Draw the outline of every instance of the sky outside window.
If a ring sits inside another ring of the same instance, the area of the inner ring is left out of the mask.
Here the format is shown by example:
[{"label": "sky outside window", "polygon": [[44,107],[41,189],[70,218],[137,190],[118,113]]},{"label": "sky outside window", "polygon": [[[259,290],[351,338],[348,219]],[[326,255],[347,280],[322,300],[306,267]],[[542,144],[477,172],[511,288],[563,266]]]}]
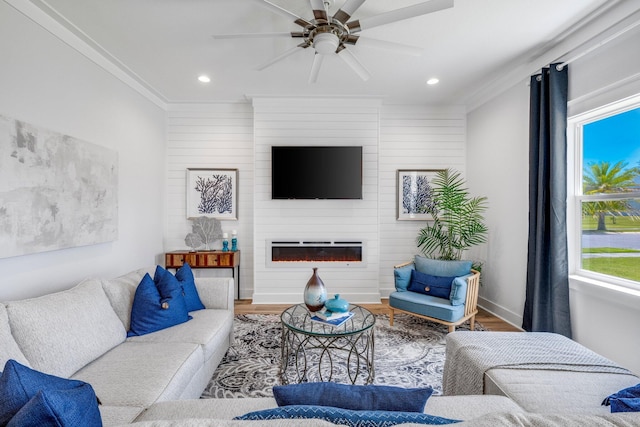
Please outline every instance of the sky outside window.
[{"label": "sky outside window", "polygon": [[624,161],[628,163],[628,167],[640,166],[640,108],[636,108],[583,126],[583,158],[585,167],[592,163],[607,161],[613,165],[619,161]]}]

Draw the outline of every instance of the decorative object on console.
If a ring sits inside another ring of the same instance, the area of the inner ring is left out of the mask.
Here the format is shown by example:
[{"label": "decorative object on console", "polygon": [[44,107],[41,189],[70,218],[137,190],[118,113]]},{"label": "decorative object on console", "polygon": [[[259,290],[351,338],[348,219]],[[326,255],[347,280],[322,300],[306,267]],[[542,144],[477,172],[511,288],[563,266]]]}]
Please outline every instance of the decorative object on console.
[{"label": "decorative object on console", "polygon": [[327,294],[325,286],[323,282],[317,274],[317,267],[314,267],[312,276],[307,283],[304,290],[304,302],[309,311],[314,312],[319,311],[324,305],[327,299]]},{"label": "decorative object on console", "polygon": [[434,205],[432,181],[440,170],[397,170],[397,220],[433,220],[431,211]]},{"label": "decorative object on console", "polygon": [[187,218],[190,219],[200,216],[205,216],[211,218],[237,220],[237,193],[238,169],[207,169],[187,168],[186,208]]},{"label": "decorative object on console", "polygon": [[237,230],[233,230],[232,233],[232,237],[231,242],[232,244],[231,251],[235,252],[238,250],[237,247]]},{"label": "decorative object on console", "polygon": [[328,299],[325,303],[325,308],[329,311],[335,313],[343,313],[348,311],[349,303],[344,299],[340,298],[339,294],[335,294],[334,299]]},{"label": "decorative object on console", "polygon": [[223,236],[221,225],[219,220],[203,216],[191,219],[192,223],[192,232],[186,235],[185,242],[194,252],[204,244],[205,246],[205,250],[212,250],[213,242],[222,238]]},{"label": "decorative object on console", "polygon": [[190,249],[191,247],[191,252],[194,252],[203,245],[203,243],[202,239],[198,234],[194,233],[188,233],[185,238],[185,243]]},{"label": "decorative object on console", "polygon": [[227,233],[223,233],[222,250],[224,252],[228,252],[229,250],[229,246],[228,235]]}]

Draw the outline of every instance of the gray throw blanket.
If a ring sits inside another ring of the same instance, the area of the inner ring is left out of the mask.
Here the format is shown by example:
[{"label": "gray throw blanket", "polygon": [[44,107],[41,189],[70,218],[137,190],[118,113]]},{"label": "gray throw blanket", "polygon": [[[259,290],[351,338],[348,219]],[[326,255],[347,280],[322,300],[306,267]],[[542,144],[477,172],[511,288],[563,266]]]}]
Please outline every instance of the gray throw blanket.
[{"label": "gray throw blanket", "polygon": [[446,356],[443,377],[443,395],[454,395],[483,394],[484,384],[484,374],[487,370],[495,368],[559,370],[569,371],[626,374],[633,375],[631,372],[606,358],[561,335],[536,332],[476,332],[461,331],[448,334],[447,339]]}]

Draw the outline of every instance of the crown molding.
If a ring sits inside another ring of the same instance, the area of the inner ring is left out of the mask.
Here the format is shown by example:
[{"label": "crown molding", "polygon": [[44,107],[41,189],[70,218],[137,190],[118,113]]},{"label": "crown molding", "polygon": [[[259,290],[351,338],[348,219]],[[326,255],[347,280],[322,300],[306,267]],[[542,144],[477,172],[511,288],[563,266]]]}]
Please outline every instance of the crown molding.
[{"label": "crown molding", "polygon": [[161,94],[105,49],[98,43],[83,32],[56,11],[45,0],[3,0],[9,5],[67,45],[115,77],[159,107],[166,111],[168,101]]},{"label": "crown molding", "polygon": [[554,62],[562,62],[562,58],[576,52],[595,45],[608,36],[624,23],[640,20],[640,2],[633,0],[616,0],[610,1],[596,9],[557,36],[550,42],[541,47],[531,51],[508,63],[495,72],[497,77],[471,94],[463,98],[460,102],[467,105],[467,112],[470,112],[490,101],[505,91],[518,84],[523,84],[528,81],[530,76],[538,72],[543,68]]}]

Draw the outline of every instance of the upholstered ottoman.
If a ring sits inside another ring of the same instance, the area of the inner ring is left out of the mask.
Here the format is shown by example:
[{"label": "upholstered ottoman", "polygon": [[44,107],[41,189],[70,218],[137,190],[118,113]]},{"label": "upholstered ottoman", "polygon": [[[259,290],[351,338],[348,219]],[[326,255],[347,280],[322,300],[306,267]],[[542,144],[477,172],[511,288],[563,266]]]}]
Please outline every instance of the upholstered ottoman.
[{"label": "upholstered ottoman", "polygon": [[624,368],[564,336],[548,333],[504,332],[489,332],[477,333],[461,331],[447,335],[446,357],[443,378],[443,390],[446,395],[475,394],[489,394],[502,395],[510,398],[528,412],[545,413],[565,413],[600,414],[609,412],[609,408],[601,406],[601,401],[609,395],[627,387],[640,383],[640,379]]}]

